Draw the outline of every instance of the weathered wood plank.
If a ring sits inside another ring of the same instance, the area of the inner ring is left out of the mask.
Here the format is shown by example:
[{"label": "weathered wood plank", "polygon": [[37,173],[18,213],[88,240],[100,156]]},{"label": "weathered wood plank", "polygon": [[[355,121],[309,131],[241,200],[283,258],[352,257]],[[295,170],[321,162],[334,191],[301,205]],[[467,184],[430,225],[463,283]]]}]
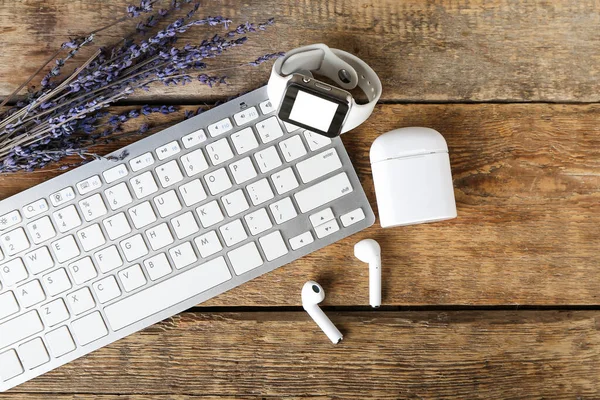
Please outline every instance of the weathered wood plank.
[{"label": "weathered wood plank", "polygon": [[600,341],[597,311],[581,312],[530,311],[518,312],[374,312],[360,313],[329,313],[332,319],[346,336],[341,344],[333,346],[304,312],[240,313],[186,313],[139,333],[5,393],[3,399],[19,398],[22,393],[101,394],[146,395],[177,393],[181,395],[241,397],[248,396],[267,398],[286,396],[298,397],[373,398],[401,399],[410,398],[594,398],[600,393],[597,371],[600,360]]},{"label": "weathered wood plank", "polygon": [[[268,52],[288,50],[307,43],[323,42],[355,53],[369,62],[382,77],[385,100],[419,101],[576,101],[595,102],[600,100],[600,84],[597,77],[600,72],[600,4],[596,1],[524,1],[496,0],[484,2],[397,0],[340,0],[328,2],[306,2],[270,0],[253,1],[242,4],[233,0],[202,3],[204,15],[223,14],[238,23],[263,20],[273,15],[278,25],[266,33],[253,37],[243,51],[233,51],[215,66],[231,66]],[[70,37],[101,27],[121,15],[128,0],[93,2],[78,0],[20,1],[0,0],[0,44],[3,50],[0,59],[0,97],[9,93],[28,77],[59,45]],[[229,72],[231,86],[212,90],[195,85],[167,88],[160,86],[134,96],[138,101],[153,100],[201,101],[227,97],[263,85],[268,77],[269,65],[257,68]],[[127,23],[99,35],[98,44],[113,43],[134,29],[135,23]],[[185,35],[182,43],[198,40],[214,30],[197,29]]]},{"label": "weathered wood plank", "polygon": [[[459,218],[446,222],[383,230],[376,226],[233,290],[206,303],[212,306],[244,306],[300,305],[300,287],[307,279],[318,279],[328,291],[327,305],[368,305],[368,268],[353,257],[353,243],[364,237],[373,237],[380,241],[383,249],[383,302],[389,305],[450,304],[461,305],[534,304],[538,305],[599,304],[598,289],[600,255],[597,249],[600,230],[600,127],[597,123],[600,105],[556,105],[530,104],[526,105],[380,105],[366,124],[342,136],[372,203],[376,207],[367,150],[377,135],[400,126],[430,126],[444,133],[450,148]],[[55,172],[0,176],[0,197],[5,197],[54,176]],[[180,116],[155,116],[154,123],[176,121]],[[143,121],[134,121],[128,127],[133,130]]]}]

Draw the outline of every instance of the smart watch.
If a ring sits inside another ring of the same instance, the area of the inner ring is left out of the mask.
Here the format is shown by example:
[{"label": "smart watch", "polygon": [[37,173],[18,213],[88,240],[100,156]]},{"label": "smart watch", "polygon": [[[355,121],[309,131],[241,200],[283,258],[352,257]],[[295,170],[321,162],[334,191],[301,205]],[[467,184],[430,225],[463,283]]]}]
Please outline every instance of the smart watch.
[{"label": "smart watch", "polygon": [[[331,138],[335,137],[360,125],[370,116],[381,94],[382,86],[377,74],[363,61],[354,55],[338,49],[331,49],[324,44],[314,44],[289,51],[284,57],[278,59],[273,66],[267,89],[269,99],[278,109],[278,117],[283,121]],[[358,87],[367,95],[368,103],[359,105],[348,91]],[[340,88],[313,78],[313,72],[328,78],[337,84]]]}]

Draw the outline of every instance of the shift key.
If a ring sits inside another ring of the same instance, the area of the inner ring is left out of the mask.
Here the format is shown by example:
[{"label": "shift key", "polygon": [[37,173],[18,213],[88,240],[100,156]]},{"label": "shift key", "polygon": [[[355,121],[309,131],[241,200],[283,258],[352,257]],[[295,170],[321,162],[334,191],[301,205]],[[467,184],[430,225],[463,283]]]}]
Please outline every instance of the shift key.
[{"label": "shift key", "polygon": [[302,213],[308,212],[354,191],[345,171],[332,177],[322,181],[308,188],[296,193],[294,196]]},{"label": "shift key", "polygon": [[37,311],[33,310],[1,324],[0,325],[0,349],[9,346],[37,333],[42,331],[44,327]]}]

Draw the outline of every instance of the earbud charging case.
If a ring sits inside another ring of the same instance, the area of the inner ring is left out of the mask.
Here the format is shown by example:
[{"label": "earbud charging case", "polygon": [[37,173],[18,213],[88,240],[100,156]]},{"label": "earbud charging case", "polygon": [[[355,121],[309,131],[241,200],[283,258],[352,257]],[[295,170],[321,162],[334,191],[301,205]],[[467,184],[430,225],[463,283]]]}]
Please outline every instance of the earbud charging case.
[{"label": "earbud charging case", "polygon": [[379,213],[380,223],[383,228],[431,222],[451,219],[457,216],[448,149],[446,142],[442,135],[433,129],[420,127],[408,127],[394,130],[383,134],[374,141],[370,150],[370,159]]}]

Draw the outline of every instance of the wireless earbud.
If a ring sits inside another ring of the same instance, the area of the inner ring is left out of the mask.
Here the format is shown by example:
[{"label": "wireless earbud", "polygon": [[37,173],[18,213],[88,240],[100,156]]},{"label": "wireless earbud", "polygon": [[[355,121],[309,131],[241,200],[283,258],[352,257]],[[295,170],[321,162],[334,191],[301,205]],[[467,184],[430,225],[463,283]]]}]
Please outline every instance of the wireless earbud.
[{"label": "wireless earbud", "polygon": [[381,303],[381,248],[377,241],[370,239],[365,239],[355,244],[354,251],[355,256],[361,261],[369,264],[369,289],[370,305],[375,308],[380,307]]},{"label": "wireless earbud", "polygon": [[308,281],[303,286],[301,295],[303,308],[323,331],[334,344],[338,343],[342,340],[343,336],[331,321],[320,308],[318,304],[324,300],[325,296],[323,288],[316,281]]}]

